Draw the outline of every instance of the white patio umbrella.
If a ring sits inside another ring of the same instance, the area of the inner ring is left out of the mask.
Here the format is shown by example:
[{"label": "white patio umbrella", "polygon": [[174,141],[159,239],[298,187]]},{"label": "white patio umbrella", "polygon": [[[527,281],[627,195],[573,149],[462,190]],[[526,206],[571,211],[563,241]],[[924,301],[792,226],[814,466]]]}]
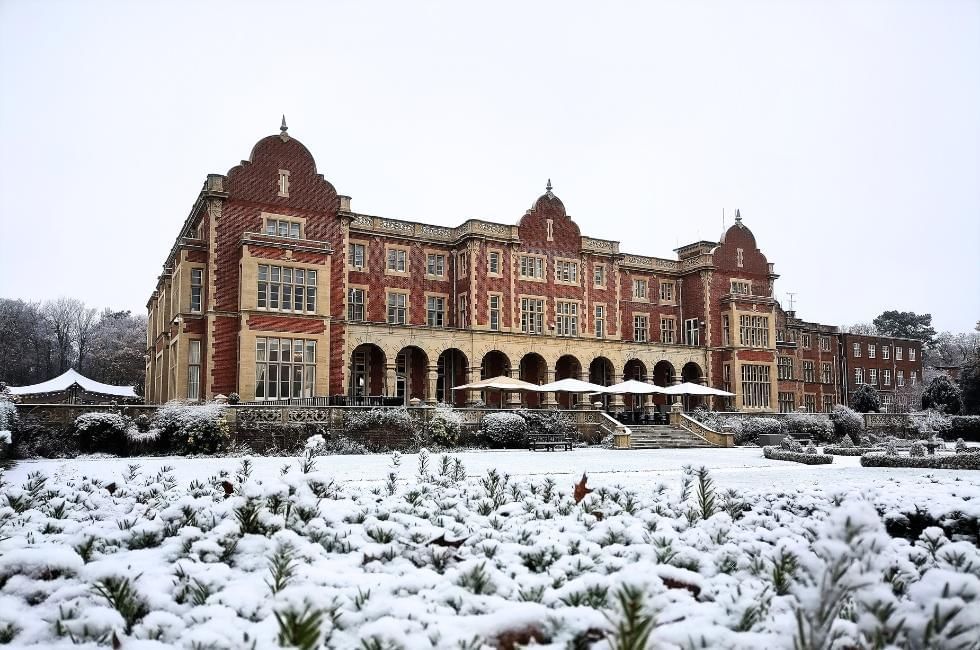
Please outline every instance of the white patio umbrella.
[{"label": "white patio umbrella", "polygon": [[540,387],[534,384],[504,375],[495,377],[484,379],[464,385],[453,387],[452,390],[496,390],[514,392],[533,392],[538,391]]},{"label": "white patio umbrella", "polygon": [[597,393],[610,394],[668,394],[664,388],[651,383],[631,379],[613,385],[601,388]]},{"label": "white patio umbrella", "polygon": [[539,392],[556,392],[579,393],[595,393],[604,391],[604,386],[584,381],[574,378],[566,378],[535,387]]},{"label": "white patio umbrella", "polygon": [[729,397],[734,395],[733,393],[703,385],[689,382],[686,382],[668,387],[663,392],[669,395],[684,395]]}]

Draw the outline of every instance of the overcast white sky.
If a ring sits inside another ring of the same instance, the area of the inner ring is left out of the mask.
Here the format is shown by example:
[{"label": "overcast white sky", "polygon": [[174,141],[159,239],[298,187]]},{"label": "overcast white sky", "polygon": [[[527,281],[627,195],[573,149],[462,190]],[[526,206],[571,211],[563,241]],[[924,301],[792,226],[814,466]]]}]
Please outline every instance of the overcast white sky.
[{"label": "overcast white sky", "polygon": [[624,251],[670,257],[678,244],[719,237],[723,210],[740,212],[778,272],[777,295],[796,292],[799,316],[832,324],[868,321],[887,308],[932,313],[937,330],[971,330],[980,316],[980,7],[977,1],[867,2],[483,2],[149,3],[0,0],[0,296],[42,299],[71,294],[97,306],[143,310],[162,263],[208,172],[223,173],[247,156],[256,139],[277,131],[284,112],[292,134],[312,150],[320,170],[360,212],[454,226],[470,216],[515,223],[552,178],[556,191],[585,234],[620,240]]}]

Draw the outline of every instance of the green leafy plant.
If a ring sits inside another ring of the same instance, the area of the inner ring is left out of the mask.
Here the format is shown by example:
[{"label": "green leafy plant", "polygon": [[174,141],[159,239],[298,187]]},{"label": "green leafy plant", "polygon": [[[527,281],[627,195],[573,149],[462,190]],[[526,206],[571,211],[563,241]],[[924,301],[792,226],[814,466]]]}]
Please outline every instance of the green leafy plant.
[{"label": "green leafy plant", "polygon": [[150,611],[146,602],[136,590],[130,579],[124,577],[110,576],[96,583],[93,587],[94,591],[105,599],[122,617],[125,623],[125,634],[131,634],[133,626],[143,619]]},{"label": "green leafy plant", "polygon": [[650,647],[649,638],[655,626],[654,616],[646,610],[644,593],[640,588],[630,585],[624,585],[616,592],[615,596],[618,606],[618,616],[614,618],[606,614],[613,626],[609,646],[613,650],[646,650]]}]

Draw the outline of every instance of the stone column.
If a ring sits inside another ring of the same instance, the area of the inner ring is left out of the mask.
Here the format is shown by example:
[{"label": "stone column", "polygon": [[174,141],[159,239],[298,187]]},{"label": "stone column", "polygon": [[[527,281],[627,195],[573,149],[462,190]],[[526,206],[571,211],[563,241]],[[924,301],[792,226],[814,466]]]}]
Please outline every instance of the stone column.
[{"label": "stone column", "polygon": [[[574,408],[590,409],[592,396],[586,393],[579,393],[570,395],[570,405]],[[577,377],[580,381],[588,381],[588,372],[581,369]]]},{"label": "stone column", "polygon": [[[557,407],[558,403],[553,392],[541,393],[541,406],[549,408]],[[545,379],[545,383],[552,383],[555,379],[555,371],[550,369],[546,371]]]},{"label": "stone column", "polygon": [[[673,402],[672,411],[675,410],[682,412],[683,410],[682,395],[675,395]],[[673,379],[672,384],[676,386],[682,383],[680,376],[676,372]]]},{"label": "stone column", "polygon": [[[521,404],[521,394],[516,392],[507,392],[506,403],[511,408],[520,408]],[[519,366],[510,369],[510,376],[515,379],[520,379],[520,371]]]},{"label": "stone column", "polygon": [[385,365],[385,381],[384,394],[387,396],[395,396],[396,392],[396,373],[397,365],[390,363]]},{"label": "stone column", "polygon": [[[477,367],[469,366],[465,372],[465,384],[473,383],[475,381],[474,376],[478,376],[482,370],[478,365]],[[465,405],[468,407],[473,407],[478,400],[478,391],[472,390],[465,390]]]},{"label": "stone column", "polygon": [[434,365],[427,366],[427,389],[425,402],[429,405],[434,405],[438,402],[436,394],[437,390],[438,366]]}]

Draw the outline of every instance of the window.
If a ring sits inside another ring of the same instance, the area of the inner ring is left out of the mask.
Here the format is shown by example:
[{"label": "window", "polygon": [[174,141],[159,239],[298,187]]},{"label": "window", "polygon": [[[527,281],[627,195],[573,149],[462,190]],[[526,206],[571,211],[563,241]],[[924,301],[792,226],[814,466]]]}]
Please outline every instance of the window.
[{"label": "window", "polygon": [[349,256],[349,265],[355,268],[360,269],[364,267],[366,262],[365,249],[365,244],[351,243],[348,250]]},{"label": "window", "polygon": [[467,257],[467,252],[464,251],[457,254],[457,271],[459,277],[466,277],[468,268]]},{"label": "window", "polygon": [[829,384],[833,383],[832,364],[828,362],[824,362],[822,365],[822,383]]},{"label": "window", "polygon": [[882,358],[886,360],[890,359],[890,347],[886,345],[882,345]]},{"label": "window", "polygon": [[770,404],[770,375],[769,366],[765,365],[746,364],[741,366],[742,401],[744,406],[750,408],[768,408]]},{"label": "window", "polygon": [[660,298],[661,302],[674,302],[675,290],[675,286],[673,282],[660,282]]},{"label": "window", "polygon": [[594,267],[594,286],[599,287],[605,287],[605,274],[606,268],[604,264],[596,264]]},{"label": "window", "polygon": [[633,298],[636,300],[646,300],[648,295],[648,281],[644,279],[634,279],[633,284]]},{"label": "window", "polygon": [[387,322],[390,324],[407,324],[407,294],[394,292],[389,292],[387,298]]},{"label": "window", "polygon": [[490,294],[488,298],[489,308],[489,328],[493,331],[500,331],[501,313],[501,296],[498,294]]},{"label": "window", "polygon": [[793,361],[792,357],[784,356],[779,356],[777,363],[777,377],[781,380],[793,380]]},{"label": "window", "polygon": [[312,313],[316,311],[316,293],[317,271],[267,265],[258,265],[257,307],[263,309]]},{"label": "window", "polygon": [[864,372],[862,368],[854,368],[855,382],[856,385],[860,385],[864,384]]},{"label": "window", "polygon": [[805,360],[802,362],[803,374],[803,378],[804,382],[815,382],[814,362],[812,361]]},{"label": "window", "polygon": [[829,352],[831,348],[830,347],[830,338],[822,335],[819,339],[820,350],[823,351]]},{"label": "window", "polygon": [[200,382],[201,360],[201,340],[189,340],[188,359],[187,399],[196,400],[200,398]]},{"label": "window", "polygon": [[916,349],[911,347],[908,349],[908,353],[909,361],[915,361],[916,359]]},{"label": "window", "polygon": [[914,387],[917,383],[917,371],[910,371],[910,385]]},{"label": "window", "polygon": [[660,323],[661,343],[675,343],[675,318],[661,318]]},{"label": "window", "polygon": [[563,301],[556,301],[556,332],[557,336],[578,336],[578,303]]},{"label": "window", "polygon": [[429,296],[427,299],[427,318],[426,322],[429,327],[444,327],[446,299],[443,297],[437,297]]},{"label": "window", "polygon": [[634,315],[634,342],[644,342],[648,341],[648,316],[644,315]]},{"label": "window", "polygon": [[723,346],[727,346],[731,345],[730,328],[730,320],[728,315],[722,315],[722,332]]},{"label": "window", "polygon": [[594,326],[596,338],[605,338],[605,305],[594,305],[595,315],[595,321]]},{"label": "window", "polygon": [[266,219],[265,234],[270,236],[274,236],[283,238],[300,239],[300,223],[293,221],[277,219]]},{"label": "window", "polygon": [[255,395],[257,400],[267,400],[314,397],[316,342],[313,340],[258,337],[256,341],[256,376]]},{"label": "window", "polygon": [[365,290],[360,288],[350,288],[348,292],[348,304],[347,319],[350,321],[361,321],[365,320]]},{"label": "window", "polygon": [[899,361],[903,360],[903,353],[904,349],[902,347],[896,346],[895,349],[895,358],[898,362]]},{"label": "window", "polygon": [[739,280],[731,280],[731,288],[730,293],[737,295],[751,295],[751,284],[749,281]]},{"label": "window", "polygon": [[832,413],[834,406],[834,398],[826,394],[823,398],[823,411],[826,413]]},{"label": "window", "polygon": [[528,334],[543,334],[544,310],[544,300],[533,298],[521,298],[521,331]]},{"label": "window", "polygon": [[905,386],[905,378],[903,370],[896,370],[896,386],[900,388]]},{"label": "window", "polygon": [[768,317],[762,316],[744,315],[740,315],[740,345],[751,347],[768,347],[769,343],[768,334]]},{"label": "window", "polygon": [[810,348],[811,341],[810,334],[806,333],[801,335],[801,346],[806,349]]},{"label": "window", "polygon": [[883,386],[891,386],[891,369],[883,369]]},{"label": "window", "polygon": [[780,413],[790,413],[795,411],[795,393],[791,392],[778,392],[778,407]]},{"label": "window", "polygon": [[804,394],[804,407],[806,411],[812,413],[816,412],[816,396],[813,394]]},{"label": "window", "polygon": [[868,344],[867,349],[868,347],[868,359],[872,359],[876,358],[876,346],[873,344]]},{"label": "window", "polygon": [[878,382],[877,369],[871,368],[868,375],[869,380],[868,383],[874,386],[876,386]]},{"label": "window", "polygon": [[544,259],[540,257],[526,256],[520,256],[520,276],[523,278],[540,279],[544,279]]},{"label": "window", "polygon": [[459,294],[457,298],[458,318],[457,326],[461,328],[467,327],[468,323],[468,307],[466,294]]},{"label": "window", "polygon": [[861,352],[861,348],[859,343],[855,342],[854,344],[853,342],[853,357],[858,358],[862,356]]},{"label": "window", "polygon": [[279,170],[278,187],[278,196],[283,197],[289,197],[289,178],[290,172],[287,170]]},{"label": "window", "polygon": [[699,346],[699,322],[697,318],[693,318],[684,320],[685,336],[685,344],[693,346]]},{"label": "window", "polygon": [[430,254],[427,254],[426,274],[430,276],[443,277],[445,274],[445,270],[446,256],[441,254]]},{"label": "window", "polygon": [[202,295],[203,273],[203,269],[197,268],[192,268],[191,273],[190,302],[190,312],[200,313],[202,310]]},{"label": "window", "polygon": [[387,270],[393,272],[407,272],[407,251],[404,249],[389,248],[387,251]]},{"label": "window", "polygon": [[488,254],[488,273],[494,275],[499,275],[501,266],[501,254],[497,251],[490,251]]},{"label": "window", "polygon": [[569,284],[578,284],[578,266],[577,262],[560,260],[556,260],[554,265],[555,269],[555,281],[560,283]]},{"label": "window", "polygon": [[893,412],[894,400],[893,395],[889,394],[884,394],[881,396],[882,400],[882,411],[886,413]]}]

